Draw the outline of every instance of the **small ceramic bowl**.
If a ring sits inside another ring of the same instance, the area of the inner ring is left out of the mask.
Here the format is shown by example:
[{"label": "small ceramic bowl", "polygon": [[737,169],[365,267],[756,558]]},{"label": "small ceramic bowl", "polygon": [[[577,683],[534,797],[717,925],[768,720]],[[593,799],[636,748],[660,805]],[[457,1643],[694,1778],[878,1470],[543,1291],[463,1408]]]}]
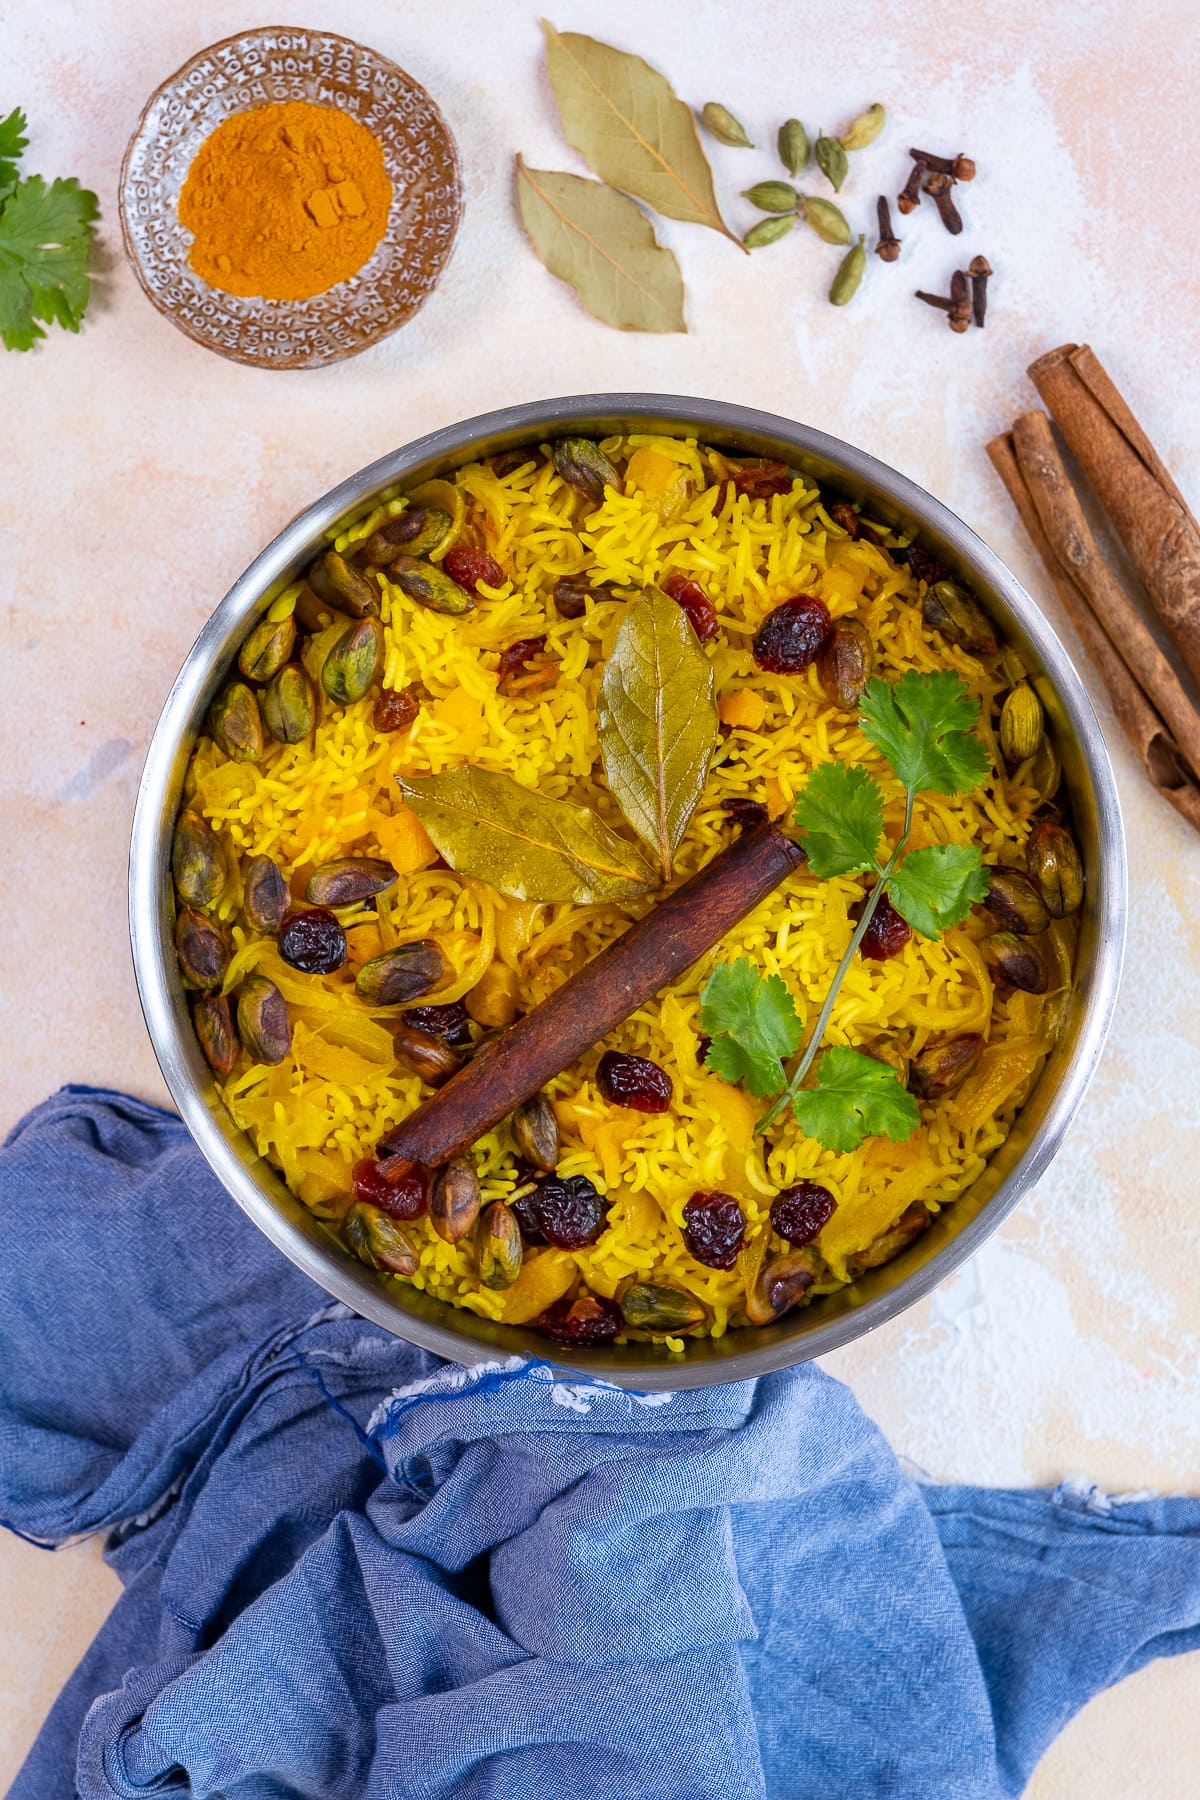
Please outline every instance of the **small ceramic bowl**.
[{"label": "small ceramic bowl", "polygon": [[[407,322],[431,293],[451,254],[462,212],[462,189],[455,141],[432,98],[413,78],[374,51],[335,34],[280,27],[251,30],[225,39],[198,54],[156,90],[143,112],[123,160],[118,197],[124,243],[138,279],[153,304],[193,340],[240,363],[276,368],[314,367],[359,352]],[[179,221],[177,204],[192,161],[207,136],[229,116],[258,106],[294,100],[336,106],[368,127],[379,140],[393,193],[386,232],[357,275],[306,301],[278,301],[240,297],[212,287],[188,266],[192,237]]]}]

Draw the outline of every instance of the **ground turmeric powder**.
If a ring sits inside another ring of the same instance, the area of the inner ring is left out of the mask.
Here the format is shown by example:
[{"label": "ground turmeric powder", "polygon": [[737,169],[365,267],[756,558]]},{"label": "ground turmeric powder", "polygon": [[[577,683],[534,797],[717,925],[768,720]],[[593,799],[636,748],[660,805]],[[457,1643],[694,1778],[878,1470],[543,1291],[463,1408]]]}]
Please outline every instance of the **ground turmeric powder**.
[{"label": "ground turmeric powder", "polygon": [[370,257],[386,227],[392,192],[379,141],[367,127],[336,107],[296,101],[259,107],[229,117],[207,137],[193,160],[179,200],[179,219],[194,235],[189,264],[207,283],[233,294],[277,300],[303,300],[318,295],[355,274]]}]

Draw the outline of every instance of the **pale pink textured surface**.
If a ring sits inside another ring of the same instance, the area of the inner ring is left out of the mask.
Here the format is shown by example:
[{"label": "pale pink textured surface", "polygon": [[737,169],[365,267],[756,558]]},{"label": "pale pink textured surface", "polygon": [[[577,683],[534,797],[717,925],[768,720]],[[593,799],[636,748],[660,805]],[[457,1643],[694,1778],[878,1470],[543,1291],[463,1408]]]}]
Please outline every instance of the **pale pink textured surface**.
[{"label": "pale pink textured surface", "polygon": [[[856,161],[845,209],[864,229],[878,188],[896,191],[910,141],[975,154],[983,173],[963,194],[962,257],[984,250],[997,271],[990,326],[959,340],[907,297],[913,286],[944,287],[959,256],[931,214],[905,223],[901,264],[869,267],[865,290],[845,312],[824,304],[835,255],[803,232],[747,261],[712,232],[665,223],[687,279],[689,336],[640,338],[603,329],[531,257],[509,203],[513,151],[538,166],[579,169],[563,143],[542,71],[537,7],[500,0],[448,0],[437,8],[326,0],[315,23],[371,43],[428,87],[459,141],[468,204],[459,245],[439,289],[408,328],[358,359],[312,375],[239,369],[196,347],[151,310],[120,258],[114,187],[125,140],[151,88],[204,43],[263,20],[263,7],[221,0],[164,7],[149,0],[0,0],[4,110],[19,101],[32,118],[31,168],[83,177],[102,197],[105,278],[83,335],[0,361],[6,461],[0,497],[4,688],[0,782],[5,908],[0,954],[5,1124],[62,1080],[91,1080],[165,1097],[137,1009],[124,928],[125,850],[138,769],[158,704],[203,619],[252,556],[297,509],[346,473],[423,430],[502,403],[604,388],[648,388],[737,400],[788,413],[854,441],[920,480],[981,531],[1061,624],[1056,604],[983,454],[983,442],[1035,399],[1022,371],[1034,355],[1066,339],[1091,340],[1194,502],[1200,502],[1191,129],[1200,59],[1200,21],[1191,0],[1122,4],[988,0],[931,18],[905,4],[853,1],[823,19],[783,0],[558,2],[553,21],[642,51],[695,103],[718,97],[746,120],[758,152],[713,151],[720,190],[739,229],[753,217],[736,191],[773,170],[774,126],[791,112],[833,128],[876,97],[893,109],[886,137]],[[1148,790],[1119,738],[1110,737],[1129,829],[1133,884],[1129,969],[1109,1050],[1079,1121],[1039,1189],[978,1258],[924,1305],[831,1360],[898,1447],[940,1479],[1043,1483],[1082,1470],[1106,1486],[1200,1490],[1200,1237],[1192,1197],[1200,1148],[1200,841]],[[0,1542],[0,1788],[116,1591],[93,1546],[47,1556],[9,1538]],[[1198,1682],[1194,1658],[1154,1666],[1085,1710],[1047,1757],[1029,1791],[1038,1799],[1191,1800],[1197,1786],[1185,1710]]]}]

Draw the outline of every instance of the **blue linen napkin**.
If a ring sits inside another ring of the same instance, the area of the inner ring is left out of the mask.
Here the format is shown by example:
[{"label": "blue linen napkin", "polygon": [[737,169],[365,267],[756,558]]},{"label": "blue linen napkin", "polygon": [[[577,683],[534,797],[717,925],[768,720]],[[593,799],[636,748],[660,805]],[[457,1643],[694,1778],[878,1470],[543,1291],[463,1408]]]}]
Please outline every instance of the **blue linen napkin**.
[{"label": "blue linen napkin", "polygon": [[9,1800],[188,1794],[225,1800],[533,1800],[749,1800],[749,1796],[972,1800],[1019,1794],[1044,1748],[1088,1697],[1156,1656],[1200,1647],[1200,1500],[1121,1503],[1069,1487],[1029,1493],[916,1485],[844,1387],[810,1366],[719,1389],[639,1396],[514,1360],[468,1371],[399,1342],[335,1304],[290,1266],[233,1206],[173,1116],[122,1095],[68,1087],[21,1122],[0,1154],[0,1456],[3,1522],[45,1545],[102,1530],[125,1592],[48,1719]]}]

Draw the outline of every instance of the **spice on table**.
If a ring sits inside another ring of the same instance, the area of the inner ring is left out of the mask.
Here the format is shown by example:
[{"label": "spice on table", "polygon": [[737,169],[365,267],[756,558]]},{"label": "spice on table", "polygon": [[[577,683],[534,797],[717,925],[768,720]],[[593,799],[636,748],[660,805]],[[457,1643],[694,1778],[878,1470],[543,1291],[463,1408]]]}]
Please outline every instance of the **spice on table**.
[{"label": "spice on table", "polygon": [[949,313],[953,310],[954,302],[950,297],[931,293],[920,290],[915,290],[915,297],[930,306]]},{"label": "spice on table", "polygon": [[927,165],[919,158],[914,164],[905,185],[898,196],[897,203],[900,212],[905,215],[910,214],[919,204],[924,179],[927,172]]},{"label": "spice on table", "polygon": [[968,181],[974,179],[976,172],[976,166],[973,160],[960,152],[955,158],[943,157],[927,151],[910,147],[909,154],[917,162],[923,162],[929,171],[948,175],[957,181]]},{"label": "spice on table", "polygon": [[840,142],[846,151],[858,151],[867,147],[878,138],[886,121],[885,107],[879,102],[873,104],[856,116],[841,137]]},{"label": "spice on table", "polygon": [[814,157],[818,167],[830,182],[835,191],[840,191],[848,172],[848,158],[844,147],[838,139],[828,137],[822,132],[817,139],[814,151]]},{"label": "spice on table", "polygon": [[796,176],[807,163],[809,152],[809,141],[804,127],[800,119],[790,118],[780,127],[777,139],[777,148],[781,163],[790,175]]},{"label": "spice on table", "polygon": [[188,259],[193,270],[211,285],[236,295],[286,302],[311,298],[354,276],[373,253],[386,228],[392,193],[379,141],[366,126],[337,107],[294,101],[249,109],[226,118],[203,142],[192,163],[179,200],[179,220],[196,237]]},{"label": "spice on table", "polygon": [[951,307],[948,322],[951,330],[961,333],[967,330],[971,322],[972,306],[967,277],[964,271],[957,270],[952,273],[950,291]]},{"label": "spice on table", "polygon": [[717,102],[709,101],[703,108],[700,116],[707,130],[719,142],[730,147],[754,147],[741,123],[729,109]]},{"label": "spice on table", "polygon": [[987,282],[993,272],[986,258],[980,254],[973,258],[968,267],[968,271],[972,284],[972,306],[974,322],[977,327],[983,328],[985,323],[987,300]]},{"label": "spice on table", "polygon": [[901,246],[894,234],[887,197],[880,195],[877,201],[877,212],[879,235],[876,247],[876,254],[886,262],[893,262],[899,258]]},{"label": "spice on table", "polygon": [[925,191],[934,201],[945,228],[953,235],[959,235],[963,229],[963,222],[952,197],[953,178],[942,171],[935,171],[926,178]]},{"label": "spice on table", "polygon": [[828,296],[831,303],[838,306],[847,304],[853,297],[861,283],[865,267],[864,237],[860,234],[857,243],[846,253],[832,282]]}]

